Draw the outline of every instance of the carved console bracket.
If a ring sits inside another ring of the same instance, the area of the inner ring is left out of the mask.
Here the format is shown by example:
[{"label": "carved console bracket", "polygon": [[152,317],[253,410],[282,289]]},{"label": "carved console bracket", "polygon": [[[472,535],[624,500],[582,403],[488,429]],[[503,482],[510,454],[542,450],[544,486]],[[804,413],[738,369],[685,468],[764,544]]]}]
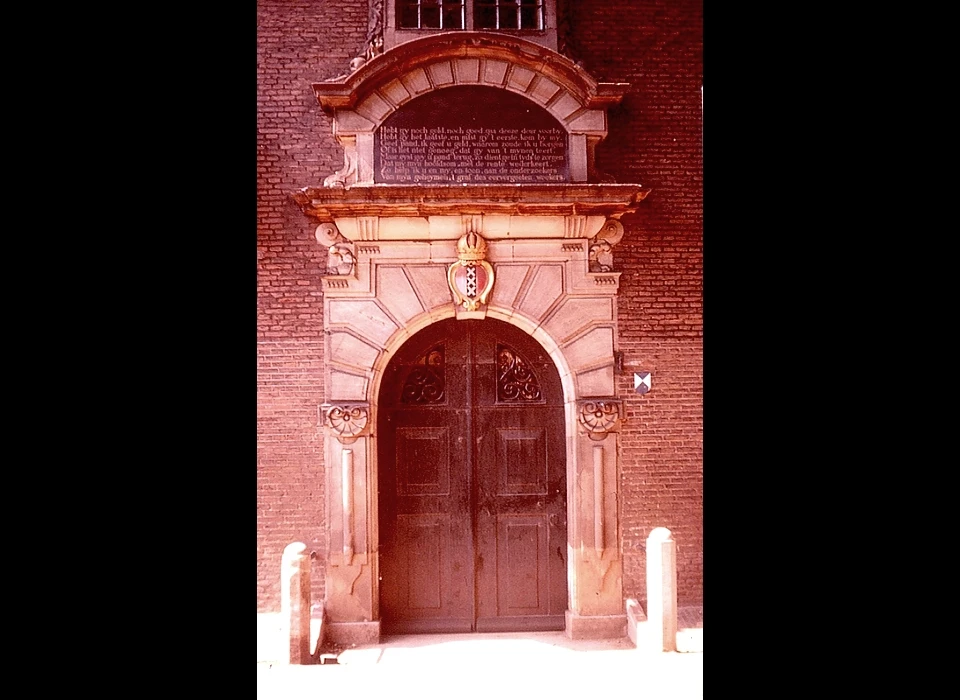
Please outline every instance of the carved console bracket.
[{"label": "carved console bracket", "polygon": [[613,218],[608,218],[601,229],[590,242],[589,253],[589,272],[611,272],[613,268],[613,259],[612,248],[622,240],[624,233],[624,228],[621,222]]},{"label": "carved console bracket", "polygon": [[321,404],[322,423],[342,444],[346,445],[354,443],[367,427],[369,415],[369,405],[365,403],[352,403],[348,404]]},{"label": "carved console bracket", "polygon": [[586,431],[588,436],[594,440],[602,440],[611,432],[618,432],[622,418],[622,400],[610,398],[597,398],[578,401],[579,415],[579,422]]},{"label": "carved console bracket", "polygon": [[341,136],[337,134],[335,128],[334,133],[344,150],[344,165],[341,169],[326,177],[323,182],[323,187],[344,187],[349,186],[357,182],[358,178],[359,164],[359,155],[357,149],[357,140],[355,136]]},{"label": "carved console bracket", "polygon": [[341,276],[354,276],[356,264],[356,249],[354,243],[342,235],[334,223],[322,223],[317,227],[315,235],[318,242],[328,249],[328,257],[326,275]]}]

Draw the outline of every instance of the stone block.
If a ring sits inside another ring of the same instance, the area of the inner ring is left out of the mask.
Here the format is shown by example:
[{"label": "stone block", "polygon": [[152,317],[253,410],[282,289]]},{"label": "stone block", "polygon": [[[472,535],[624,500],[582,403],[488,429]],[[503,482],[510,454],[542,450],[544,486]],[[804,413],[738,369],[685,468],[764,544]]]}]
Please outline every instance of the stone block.
[{"label": "stone block", "polygon": [[636,599],[628,598],[625,603],[627,620],[627,635],[638,649],[643,646],[646,632],[646,627],[647,619],[642,607]]},{"label": "stone block", "polygon": [[616,392],[614,377],[614,370],[612,364],[606,366],[583,371],[575,372],[577,391],[577,396],[613,396]]},{"label": "stone block", "polygon": [[609,327],[598,327],[581,336],[575,340],[563,346],[562,350],[570,366],[574,370],[593,368],[607,358],[612,364],[613,358],[613,329]]},{"label": "stone block", "polygon": [[566,227],[565,217],[559,216],[526,215],[526,216],[511,216],[509,236],[513,238],[562,238]]},{"label": "stone block", "polygon": [[449,216],[428,216],[429,228],[429,236],[431,240],[456,240],[465,233],[462,222],[462,217],[458,215],[453,215]]},{"label": "stone block", "polygon": [[394,108],[377,93],[371,93],[365,100],[356,106],[355,111],[362,116],[378,125]]},{"label": "stone block", "polygon": [[482,235],[489,241],[495,239],[509,237],[512,216],[499,214],[484,214],[482,220]]},{"label": "stone block", "polygon": [[413,97],[403,84],[398,80],[393,80],[382,88],[382,92],[385,97],[396,106],[399,106]]},{"label": "stone block", "polygon": [[457,59],[454,63],[458,84],[475,84],[480,82],[480,78],[479,73],[480,63],[479,59]]},{"label": "stone block", "polygon": [[379,240],[394,240],[399,241],[410,240],[414,241],[430,239],[430,227],[427,217],[381,217],[378,229]]},{"label": "stone block", "polygon": [[399,328],[397,324],[389,318],[375,301],[369,300],[334,300],[329,303],[330,326],[342,325],[351,327],[377,347],[384,347],[389,337]]},{"label": "stone block", "polygon": [[569,138],[569,167],[570,177],[572,182],[586,182],[588,178],[588,158],[586,136],[582,134],[570,133]]},{"label": "stone block", "polygon": [[626,615],[601,615],[597,616],[585,615],[579,615],[567,609],[565,616],[565,632],[567,637],[571,639],[609,639],[623,637],[626,632]]},{"label": "stone block", "polygon": [[379,353],[379,349],[365,342],[346,332],[333,332],[330,336],[330,340],[328,361],[335,363],[364,367],[373,367]]},{"label": "stone block", "polygon": [[519,305],[520,310],[535,319],[540,319],[547,310],[563,293],[563,270],[561,265],[540,265],[537,270]]},{"label": "stone block", "polygon": [[330,383],[327,394],[336,401],[365,401],[367,397],[368,376],[331,369],[330,374]]},{"label": "stone block", "polygon": [[343,645],[358,644],[377,644],[380,640],[380,621],[370,622],[327,622],[325,636],[331,642]]},{"label": "stone block", "polygon": [[454,83],[453,69],[449,61],[443,61],[429,65],[427,69],[434,85],[438,87],[446,85],[450,85]]},{"label": "stone block", "polygon": [[585,133],[585,132],[606,134],[606,125],[605,112],[602,110],[587,110],[577,116],[566,125],[571,132]]},{"label": "stone block", "polygon": [[444,306],[451,305],[453,300],[447,281],[445,266],[437,265],[407,266],[407,272],[428,311]]},{"label": "stone block", "polygon": [[560,86],[541,75],[538,80],[532,85],[528,94],[532,99],[545,106],[560,90]]},{"label": "stone block", "polygon": [[431,89],[431,86],[424,70],[419,67],[402,76],[399,79],[404,86],[413,95],[418,95]]},{"label": "stone block", "polygon": [[495,268],[495,282],[490,303],[507,308],[512,307],[514,301],[526,276],[531,268],[531,265],[497,264]]},{"label": "stone block", "polygon": [[508,78],[507,87],[517,92],[525,93],[536,74],[532,71],[515,64],[514,64],[513,69]]},{"label": "stone block", "polygon": [[378,296],[387,310],[402,326],[406,326],[408,321],[425,311],[414,289],[402,268],[391,266],[377,266],[377,284]]},{"label": "stone block", "polygon": [[580,298],[574,297],[568,299],[561,304],[544,324],[545,329],[556,339],[558,343],[562,343],[578,332],[597,322],[613,322],[613,300],[608,298]]},{"label": "stone block", "polygon": [[549,111],[561,121],[565,121],[569,117],[581,108],[581,103],[569,93],[565,92],[549,107]]},{"label": "stone block", "polygon": [[347,133],[361,131],[371,131],[376,127],[375,123],[351,110],[337,110],[336,117],[339,133]]},{"label": "stone block", "polygon": [[482,82],[491,85],[502,86],[505,78],[508,65],[507,62],[495,60],[484,60],[483,70],[481,78]]}]

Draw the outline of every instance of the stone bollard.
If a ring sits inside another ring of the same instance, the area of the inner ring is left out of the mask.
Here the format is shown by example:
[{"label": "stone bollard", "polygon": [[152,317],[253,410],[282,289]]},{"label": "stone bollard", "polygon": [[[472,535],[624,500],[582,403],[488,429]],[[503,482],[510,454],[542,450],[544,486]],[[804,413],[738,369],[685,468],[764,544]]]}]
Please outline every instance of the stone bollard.
[{"label": "stone bollard", "polygon": [[281,567],[281,610],[285,643],[288,650],[287,663],[292,664],[308,664],[312,661],[310,651],[311,592],[310,569],[310,557],[303,542],[295,542],[288,545],[283,552]]},{"label": "stone bollard", "polygon": [[677,593],[676,544],[669,529],[658,527],[651,532],[646,541],[647,604],[647,625],[650,636],[650,644],[655,651],[676,651],[677,621]]}]

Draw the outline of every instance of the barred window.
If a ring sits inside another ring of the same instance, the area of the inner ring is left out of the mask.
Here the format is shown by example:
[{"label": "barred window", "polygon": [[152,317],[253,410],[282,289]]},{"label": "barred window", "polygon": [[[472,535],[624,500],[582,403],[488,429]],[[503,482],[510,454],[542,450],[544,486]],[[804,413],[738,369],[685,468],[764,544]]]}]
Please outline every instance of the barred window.
[{"label": "barred window", "polygon": [[396,20],[398,29],[448,29],[545,30],[545,0],[397,0]]},{"label": "barred window", "polygon": [[529,29],[542,30],[544,26],[544,15],[543,0],[475,0],[475,25],[477,29]]},{"label": "barred window", "polygon": [[418,29],[429,28],[452,29],[465,29],[465,0],[399,0],[397,18],[399,28],[414,28]]}]

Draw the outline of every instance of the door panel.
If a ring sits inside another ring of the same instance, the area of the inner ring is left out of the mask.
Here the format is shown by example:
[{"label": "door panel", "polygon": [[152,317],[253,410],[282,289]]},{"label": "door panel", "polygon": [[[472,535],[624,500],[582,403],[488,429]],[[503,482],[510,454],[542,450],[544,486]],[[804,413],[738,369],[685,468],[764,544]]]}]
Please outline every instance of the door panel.
[{"label": "door panel", "polygon": [[562,408],[547,406],[504,407],[477,407],[476,429],[479,434],[477,454],[477,540],[478,562],[482,563],[478,572],[478,631],[513,629],[563,629],[566,604],[566,530],[565,446]]},{"label": "door panel", "polygon": [[497,320],[450,320],[431,325],[410,339],[390,362],[381,388],[379,412],[381,615],[384,632],[563,629],[566,602],[566,466],[562,392],[557,371],[542,348],[522,331]]}]

